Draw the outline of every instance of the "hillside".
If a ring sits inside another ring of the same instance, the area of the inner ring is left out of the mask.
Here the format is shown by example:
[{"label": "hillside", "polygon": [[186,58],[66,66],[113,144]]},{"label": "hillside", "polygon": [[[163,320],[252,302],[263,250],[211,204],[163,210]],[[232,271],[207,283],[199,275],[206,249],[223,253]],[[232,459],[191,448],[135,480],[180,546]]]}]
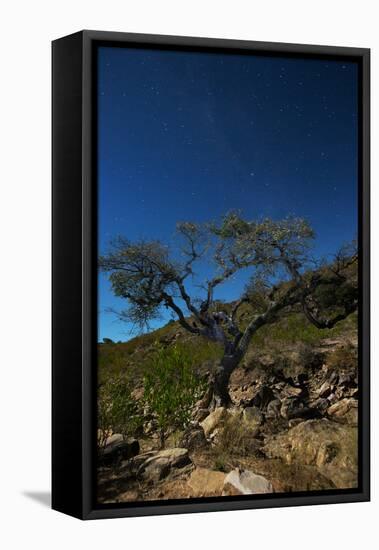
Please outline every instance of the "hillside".
[{"label": "hillside", "polygon": [[[319,329],[307,321],[301,310],[283,312],[273,323],[262,327],[254,336],[241,363],[231,376],[229,385],[232,407],[209,410],[205,398],[199,399],[191,409],[191,421],[185,429],[168,430],[164,451],[160,449],[157,419],[143,406],[144,378],[150,371],[156,349],[175,350],[184,357],[191,357],[190,366],[196,378],[206,381],[212,375],[222,355],[221,347],[199,336],[190,334],[176,322],[171,322],[160,329],[137,337],[127,342],[99,344],[99,388],[111,380],[127,379],[132,386],[132,398],[144,407],[145,421],[135,436],[133,452],[129,439],[114,434],[107,442],[104,452],[110,459],[100,461],[99,476],[99,499],[104,502],[121,502],[129,500],[229,495],[262,492],[285,492],[354,487],[357,483],[357,426],[358,404],[357,335],[357,312],[352,313],[330,329]],[[255,311],[245,303],[239,310],[239,324],[247,323]]]}]

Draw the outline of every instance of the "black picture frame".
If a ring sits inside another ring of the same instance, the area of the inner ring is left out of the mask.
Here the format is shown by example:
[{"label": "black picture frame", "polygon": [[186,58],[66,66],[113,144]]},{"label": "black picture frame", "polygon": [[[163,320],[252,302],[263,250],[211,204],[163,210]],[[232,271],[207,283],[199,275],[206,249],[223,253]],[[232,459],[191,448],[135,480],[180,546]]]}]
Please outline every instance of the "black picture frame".
[{"label": "black picture frame", "polygon": [[[85,30],[52,42],[52,83],[53,105],[52,111],[53,251],[52,337],[53,341],[52,368],[52,508],[81,519],[89,519],[289,506],[368,501],[370,497],[370,219],[370,49],[307,45],[107,32]],[[195,499],[98,506],[94,499],[96,408],[96,382],[97,264],[96,127],[96,104],[94,92],[96,80],[95,50],[99,44],[204,51],[216,50],[267,55],[350,60],[358,61],[360,90],[359,135],[360,140],[359,177],[359,274],[360,286],[359,333],[360,387],[359,404],[359,484],[358,489],[330,490],[321,492]]]}]

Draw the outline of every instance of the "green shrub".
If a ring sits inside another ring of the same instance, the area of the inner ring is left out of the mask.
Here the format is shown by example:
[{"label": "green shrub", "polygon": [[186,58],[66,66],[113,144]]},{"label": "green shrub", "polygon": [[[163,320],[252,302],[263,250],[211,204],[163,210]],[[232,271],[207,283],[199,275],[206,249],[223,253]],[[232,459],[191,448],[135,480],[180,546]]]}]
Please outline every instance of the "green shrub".
[{"label": "green shrub", "polygon": [[195,403],[201,396],[204,390],[204,384],[193,368],[193,359],[184,349],[175,345],[167,348],[158,345],[155,350],[146,369],[144,380],[144,400],[157,422],[160,436],[160,444],[163,449],[168,432],[177,429],[184,429],[190,422],[192,409]]},{"label": "green shrub", "polygon": [[220,471],[226,473],[231,469],[231,465],[228,463],[228,459],[225,453],[220,453],[215,456],[213,464],[213,469],[217,471]]},{"label": "green shrub", "polygon": [[100,386],[98,393],[98,446],[101,450],[105,447],[107,438],[113,433],[118,433],[122,434],[124,438],[130,437],[134,437],[142,427],[143,422],[143,418],[137,402],[132,396],[130,383],[124,378],[118,377],[110,380]]}]

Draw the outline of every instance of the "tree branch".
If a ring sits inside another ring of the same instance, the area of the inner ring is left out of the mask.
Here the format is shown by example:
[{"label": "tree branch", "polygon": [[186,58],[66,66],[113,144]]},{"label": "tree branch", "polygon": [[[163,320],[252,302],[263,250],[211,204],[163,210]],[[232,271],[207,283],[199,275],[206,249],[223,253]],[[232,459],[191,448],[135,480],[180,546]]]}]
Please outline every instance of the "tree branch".
[{"label": "tree branch", "polygon": [[241,356],[243,356],[247,350],[252,337],[260,327],[274,320],[275,316],[287,306],[295,304],[299,300],[299,296],[296,293],[300,290],[296,287],[291,287],[286,293],[286,294],[276,301],[272,301],[264,313],[255,315],[244,331],[242,336],[240,339],[236,349],[236,353]]},{"label": "tree branch", "polygon": [[196,327],[191,326],[186,319],[183,312],[170,295],[164,292],[163,291],[162,297],[166,306],[170,308],[177,314],[179,322],[186,330],[194,334],[201,334],[201,330]]}]

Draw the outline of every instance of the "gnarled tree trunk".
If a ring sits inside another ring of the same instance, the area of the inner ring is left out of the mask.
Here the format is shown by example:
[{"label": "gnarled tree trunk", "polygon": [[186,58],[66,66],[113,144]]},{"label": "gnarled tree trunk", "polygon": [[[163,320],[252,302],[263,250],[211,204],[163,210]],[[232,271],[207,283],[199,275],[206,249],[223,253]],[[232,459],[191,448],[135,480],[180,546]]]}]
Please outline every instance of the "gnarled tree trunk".
[{"label": "gnarled tree trunk", "polygon": [[212,384],[212,395],[210,405],[211,409],[222,406],[227,407],[232,404],[228,388],[230,377],[232,373],[237,367],[242,357],[237,353],[233,355],[224,355],[216,369]]}]

